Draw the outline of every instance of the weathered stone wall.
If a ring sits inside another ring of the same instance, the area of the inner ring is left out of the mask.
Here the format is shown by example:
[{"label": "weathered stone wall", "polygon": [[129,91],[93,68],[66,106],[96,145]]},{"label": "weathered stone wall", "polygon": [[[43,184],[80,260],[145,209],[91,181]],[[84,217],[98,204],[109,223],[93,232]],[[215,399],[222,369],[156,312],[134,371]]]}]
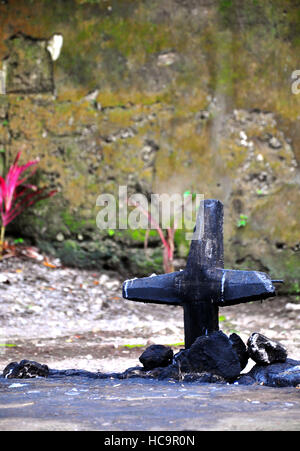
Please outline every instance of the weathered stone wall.
[{"label": "weathered stone wall", "polygon": [[[10,0],[0,4],[0,27],[2,31],[0,58],[5,79],[5,94],[0,95],[0,151],[2,171],[9,165],[18,150],[22,149],[24,161],[37,156],[41,157],[39,181],[57,188],[59,192],[55,197],[38,205],[11,225],[10,232],[32,238],[44,250],[58,254],[65,263],[127,270],[141,274],[161,270],[160,240],[152,234],[148,258],[144,258],[143,231],[115,231],[112,235],[96,228],[96,197],[103,192],[117,193],[119,185],[127,185],[129,192],[183,192],[187,190],[222,200],[225,206],[225,262],[227,267],[262,269],[287,281],[285,288],[299,292],[300,249],[300,148],[299,139],[300,97],[291,92],[291,73],[298,68],[300,22],[297,6],[293,1],[257,2],[198,0],[140,0],[72,0],[52,2],[45,0]],[[176,233],[176,254],[184,258],[188,248],[182,233]],[[55,35],[62,36],[63,44],[59,56],[51,56],[51,39]],[[242,214],[247,218],[239,223]]]}]

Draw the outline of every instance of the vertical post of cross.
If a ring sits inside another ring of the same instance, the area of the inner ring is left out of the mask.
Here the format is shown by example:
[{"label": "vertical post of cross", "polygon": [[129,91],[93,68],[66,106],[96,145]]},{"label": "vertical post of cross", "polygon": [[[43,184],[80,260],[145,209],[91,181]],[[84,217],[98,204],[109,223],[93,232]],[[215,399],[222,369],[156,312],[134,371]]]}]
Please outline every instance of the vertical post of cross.
[{"label": "vertical post of cross", "polygon": [[[190,251],[187,262],[185,279],[189,288],[189,301],[183,304],[184,313],[185,347],[188,348],[193,344],[197,337],[219,329],[218,320],[218,307],[209,294],[212,290],[211,284],[214,282],[208,279],[205,283],[205,272],[211,268],[224,268],[223,245],[223,204],[217,200],[204,200],[198,211],[203,213],[198,216],[197,220],[203,221],[203,224],[197,224],[197,227],[202,227],[202,232],[199,237],[196,236],[191,243]],[[207,290],[207,296],[204,301],[199,301],[197,292],[199,286]]]}]

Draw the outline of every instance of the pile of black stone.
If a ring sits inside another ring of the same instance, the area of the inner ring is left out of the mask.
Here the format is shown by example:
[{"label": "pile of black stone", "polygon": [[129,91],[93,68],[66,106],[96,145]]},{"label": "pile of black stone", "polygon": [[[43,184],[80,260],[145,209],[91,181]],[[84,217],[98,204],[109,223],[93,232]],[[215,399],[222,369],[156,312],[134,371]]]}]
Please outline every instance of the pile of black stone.
[{"label": "pile of black stone", "polygon": [[[183,349],[175,354],[170,347],[162,345],[151,345],[143,352],[139,359],[143,366],[137,366],[120,373],[105,373],[71,369],[67,370],[59,370],[51,369],[34,361],[24,360],[10,363],[3,371],[4,378],[53,377],[80,376],[105,379],[109,378],[126,379],[135,377],[176,380],[175,381],[210,383],[232,383],[244,385],[256,384],[281,387],[288,386],[300,387],[300,361],[287,358],[287,350],[278,342],[270,339],[259,333],[253,333],[249,338],[246,346],[240,337],[234,333],[228,337],[220,330],[207,335],[198,337],[189,349]],[[246,366],[250,357],[256,363],[248,373],[240,373]]]},{"label": "pile of black stone", "polygon": [[[234,333],[227,337],[221,330],[207,335],[198,337],[189,349],[183,349],[174,355],[171,348],[160,345],[153,345],[147,348],[139,358],[144,368],[138,371],[144,371],[147,375],[161,379],[170,378],[177,380],[222,383],[235,383],[243,385],[259,384],[270,386],[300,386],[300,361],[287,358],[287,352],[284,346],[278,342],[270,339],[259,333],[253,333],[249,338],[246,346],[240,337]],[[240,373],[247,365],[249,357],[256,363],[248,373]]]}]

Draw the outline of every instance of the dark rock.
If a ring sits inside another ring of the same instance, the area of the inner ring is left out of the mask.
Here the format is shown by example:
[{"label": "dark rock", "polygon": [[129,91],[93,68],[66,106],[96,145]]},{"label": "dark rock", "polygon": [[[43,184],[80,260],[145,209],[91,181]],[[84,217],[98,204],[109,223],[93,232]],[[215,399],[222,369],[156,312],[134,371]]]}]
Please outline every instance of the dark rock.
[{"label": "dark rock", "polygon": [[255,365],[246,376],[250,377],[257,383],[268,386],[287,387],[294,387],[300,385],[300,361],[295,360],[291,359],[286,359],[286,361],[282,363],[275,363],[268,365]]},{"label": "dark rock", "polygon": [[244,343],[240,337],[240,336],[235,333],[233,333],[229,336],[229,340],[240,361],[241,371],[245,368],[248,362],[249,356],[246,345]]},{"label": "dark rock", "polygon": [[149,375],[147,371],[142,367],[138,366],[134,367],[131,367],[127,369],[122,373],[119,373],[117,377],[119,378],[117,379],[127,379],[131,378],[140,377],[146,378],[150,376]]},{"label": "dark rock", "polygon": [[247,343],[249,356],[258,364],[267,365],[276,362],[285,362],[287,356],[287,352],[284,346],[278,342],[270,339],[261,334],[257,333],[253,333],[249,338]]},{"label": "dark rock", "polygon": [[171,348],[163,345],[151,345],[145,350],[139,358],[140,362],[141,362],[146,370],[150,370],[154,368],[161,367],[165,367],[172,363],[173,356],[173,352]]},{"label": "dark rock", "polygon": [[243,374],[239,377],[238,377],[237,381],[236,381],[238,385],[252,385],[257,384],[256,380],[248,374]]},{"label": "dark rock", "polygon": [[[212,383],[225,383],[227,382],[222,376],[210,373],[211,372],[183,372],[177,362],[167,366],[168,367],[160,367],[147,371],[143,371],[139,370],[135,377],[149,378],[160,380],[170,380],[186,382]],[[130,373],[129,377],[134,377]]]},{"label": "dark rock", "polygon": [[44,377],[48,377],[49,373],[49,369],[47,365],[42,365],[37,362],[28,360],[23,360],[19,362],[13,362],[6,366],[6,367],[3,371],[3,377],[8,378],[27,378]]},{"label": "dark rock", "polygon": [[153,370],[152,371],[153,377],[157,378],[161,380],[165,379],[180,380],[181,380],[181,373],[177,365],[176,364],[172,364],[166,367],[157,368]]},{"label": "dark rock", "polygon": [[184,372],[190,372],[191,370],[191,364],[188,358],[189,349],[183,349],[181,350],[173,356],[173,362],[179,369],[179,371]]},{"label": "dark rock", "polygon": [[[240,374],[241,366],[237,354],[227,336],[221,331],[217,331],[207,335],[198,337],[189,350],[182,354],[181,361],[183,363],[182,370],[189,372],[206,372],[220,376],[229,381],[233,380]],[[189,371],[186,371],[188,364],[189,366]]]},{"label": "dark rock", "polygon": [[118,379],[126,379],[130,378],[141,377],[145,379],[156,379],[161,380],[168,379],[179,380],[180,378],[179,371],[177,365],[172,364],[165,367],[157,367],[150,370],[145,370],[145,368],[137,366],[138,367],[129,368],[119,375]]},{"label": "dark rock", "polygon": [[49,377],[53,378],[68,377],[72,376],[79,377],[99,378],[106,378],[109,376],[104,373],[94,373],[89,371],[77,369],[69,369],[63,370],[49,369]]},{"label": "dark rock", "polygon": [[227,383],[226,378],[225,380],[222,376],[206,372],[201,372],[203,373],[187,373],[183,375],[182,380],[184,382],[191,382],[208,383],[223,384]]}]

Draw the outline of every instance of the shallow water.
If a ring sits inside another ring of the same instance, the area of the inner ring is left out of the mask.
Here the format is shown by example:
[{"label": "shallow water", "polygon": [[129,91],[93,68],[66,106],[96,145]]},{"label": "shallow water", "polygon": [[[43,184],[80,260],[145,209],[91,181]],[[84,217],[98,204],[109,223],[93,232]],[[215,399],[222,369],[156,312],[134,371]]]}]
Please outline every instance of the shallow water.
[{"label": "shallow water", "polygon": [[91,430],[114,431],[176,431],[223,430],[300,430],[300,390],[293,388],[275,388],[259,386],[246,386],[187,383],[134,379],[121,381],[115,380],[100,380],[81,377],[66,377],[57,379],[0,379],[0,430]]}]

